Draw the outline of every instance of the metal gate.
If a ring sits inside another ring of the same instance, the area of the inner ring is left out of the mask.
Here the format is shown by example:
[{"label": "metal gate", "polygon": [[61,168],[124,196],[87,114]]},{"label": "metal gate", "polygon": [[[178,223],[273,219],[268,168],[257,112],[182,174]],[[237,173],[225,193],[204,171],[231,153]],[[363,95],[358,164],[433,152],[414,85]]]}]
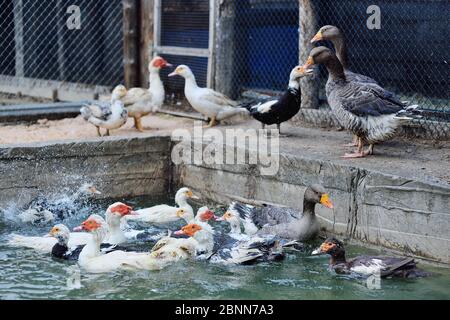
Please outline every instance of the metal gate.
[{"label": "metal gate", "polygon": [[[214,16],[215,0],[155,0],[154,21],[154,52],[166,58],[169,62],[175,65],[184,64],[189,66],[195,75],[199,86],[211,86],[213,71]],[[178,94],[182,92],[184,88],[184,80],[177,77],[173,78],[167,78],[168,70],[164,70],[161,75],[166,87],[167,94]]]}]

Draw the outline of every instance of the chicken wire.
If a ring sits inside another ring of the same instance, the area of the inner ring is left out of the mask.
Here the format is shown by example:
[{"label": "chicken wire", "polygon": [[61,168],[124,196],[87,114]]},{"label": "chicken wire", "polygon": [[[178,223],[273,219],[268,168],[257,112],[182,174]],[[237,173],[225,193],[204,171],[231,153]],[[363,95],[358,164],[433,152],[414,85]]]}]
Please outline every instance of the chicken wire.
[{"label": "chicken wire", "polygon": [[96,0],[0,0],[0,76],[11,76],[18,79],[27,78],[58,81],[92,85],[113,86],[123,81],[123,41],[122,22],[123,12],[121,0],[100,1]]},{"label": "chicken wire", "polygon": [[[334,25],[340,28],[346,38],[350,67],[352,71],[371,76],[387,89],[397,94],[402,101],[406,101],[410,104],[418,104],[424,111],[422,120],[416,120],[406,131],[417,136],[436,139],[449,138],[450,128],[450,73],[448,51],[449,44],[447,19],[448,9],[448,1],[407,0],[403,1],[381,0],[376,2],[381,11],[381,29],[370,30],[366,24],[369,15],[366,10],[373,4],[373,0],[311,0],[315,13],[313,18],[317,23],[317,27],[313,34],[323,25]],[[236,18],[235,29],[238,52],[233,81],[233,85],[242,96],[250,92],[276,94],[286,88],[290,71],[299,61],[299,27],[301,19],[311,19],[311,16],[299,17],[299,0],[240,0],[236,5]],[[305,121],[326,124],[336,124],[326,102],[324,87],[328,74],[324,68],[320,67],[319,76],[310,81],[318,81],[319,93],[319,102],[316,107],[322,110],[304,110],[300,113]],[[323,45],[333,48],[332,44],[326,41],[322,41],[315,45]]]}]

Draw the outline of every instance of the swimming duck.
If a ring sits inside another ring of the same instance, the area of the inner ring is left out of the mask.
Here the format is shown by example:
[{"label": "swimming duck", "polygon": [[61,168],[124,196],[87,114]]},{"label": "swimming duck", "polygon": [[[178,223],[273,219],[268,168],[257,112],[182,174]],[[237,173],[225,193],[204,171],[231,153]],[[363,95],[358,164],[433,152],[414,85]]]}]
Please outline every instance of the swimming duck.
[{"label": "swimming duck", "polygon": [[150,262],[147,260],[152,260],[153,266],[154,269],[159,269],[162,265],[157,261],[151,259],[149,253],[129,252],[118,250],[107,253],[102,253],[100,245],[106,238],[108,234],[108,227],[106,222],[101,216],[93,214],[79,226],[73,230],[79,232],[84,231],[91,235],[88,241],[79,254],[78,263],[80,267],[91,273],[100,273],[121,270],[139,269],[139,261],[143,260],[148,261],[146,267],[150,269]]},{"label": "swimming duck", "polygon": [[[107,208],[105,215],[109,225],[106,230],[105,239],[105,245],[101,247],[106,250],[109,247],[113,247],[118,244],[125,243],[127,239],[120,227],[120,219],[125,216],[134,214],[131,207],[118,201]],[[56,237],[50,237],[46,235],[42,237],[32,237],[12,234],[8,242],[9,245],[17,247],[24,247],[33,249],[41,252],[50,253],[55,245],[59,242]],[[84,245],[90,240],[90,235],[86,233],[73,233],[69,233],[67,247],[73,248],[79,245]]]},{"label": "swimming duck", "polygon": [[239,106],[238,102],[234,101],[222,94],[209,88],[200,88],[197,84],[194,74],[188,66],[184,65],[179,65],[173,73],[169,74],[169,77],[176,76],[182,76],[185,80],[185,95],[193,109],[206,116],[210,119],[210,121],[207,127],[215,126],[217,122],[238,114],[248,114],[248,110]]},{"label": "swimming duck", "polygon": [[[359,158],[373,154],[374,144],[385,141],[395,136],[398,128],[409,122],[415,117],[420,117],[419,113],[418,106],[407,106],[393,98],[390,93],[379,87],[354,81],[347,79],[342,66],[335,54],[329,49],[325,47],[317,47],[312,50],[308,59],[304,67],[308,68],[316,64],[324,64],[330,74],[326,86],[326,91],[328,102],[334,114],[342,126],[343,126],[358,137],[358,147],[356,152],[344,155],[344,158]],[[363,151],[365,142],[369,144],[369,148]]]},{"label": "swimming duck", "polygon": [[114,88],[110,102],[103,101],[93,102],[93,103],[84,105],[79,111],[85,120],[96,126],[98,136],[101,137],[100,128],[106,128],[106,136],[110,136],[110,130],[121,128],[126,123],[128,116],[128,112],[125,108],[124,103],[120,100],[126,95],[127,91],[123,85],[120,85]]},{"label": "swimming duck", "polygon": [[[84,245],[78,245],[71,247],[69,243],[70,235],[71,234],[69,228],[63,224],[58,224],[53,227],[47,236],[55,238],[57,242],[52,248],[51,252],[51,256],[59,259],[75,261],[78,260],[79,255],[84,247]],[[106,243],[101,243],[101,251],[104,253],[110,252],[116,250],[128,250],[120,246]]]},{"label": "swimming duck", "polygon": [[417,268],[416,263],[413,258],[380,256],[359,256],[348,261],[346,260],[345,251],[343,243],[334,237],[330,237],[323,242],[321,246],[312,252],[312,255],[316,255],[327,254],[331,256],[330,263],[330,268],[334,270],[337,273],[343,273],[345,274],[354,273],[366,276],[379,274],[381,278],[394,277],[408,278],[415,277],[421,277],[429,275],[429,274]]},{"label": "swimming duck", "polygon": [[308,187],[304,193],[303,212],[290,208],[267,205],[259,208],[239,203],[232,203],[228,210],[231,212],[237,212],[241,218],[244,227],[245,233],[249,235],[258,234],[258,235],[269,234],[276,235],[282,238],[300,241],[305,241],[315,238],[319,231],[319,223],[315,214],[315,205],[319,203],[328,208],[332,209],[333,205],[328,194],[322,185],[315,184]]},{"label": "swimming duck", "polygon": [[[177,191],[175,198],[175,202],[178,206],[178,207],[166,205],[159,205],[148,208],[142,209],[135,211],[136,215],[130,216],[126,218],[126,221],[137,221],[157,225],[164,225],[169,223],[174,222],[179,220],[181,214],[185,215],[187,211],[191,215],[185,219],[194,219],[194,212],[192,208],[187,201],[189,199],[200,199],[188,188],[184,187]],[[177,212],[181,208],[185,209],[186,212]]]},{"label": "swimming duck", "polygon": [[251,106],[251,105],[246,106],[250,113],[254,118],[262,123],[263,130],[266,125],[278,124],[276,125],[280,134],[280,129],[281,123],[288,121],[299,112],[301,105],[301,93],[299,80],[303,77],[313,75],[313,69],[306,70],[301,66],[297,66],[290,72],[289,84],[287,89],[283,95],[278,99],[268,101]]},{"label": "swimming duck", "polygon": [[92,183],[85,183],[73,194],[69,196],[62,196],[51,199],[42,195],[35,198],[27,205],[25,206],[25,210],[18,214],[18,218],[24,223],[30,223],[34,225],[44,225],[57,220],[62,220],[72,215],[76,212],[76,208],[90,197],[101,194]]},{"label": "swimming duck", "polygon": [[133,117],[136,129],[142,132],[144,131],[141,121],[141,118],[151,113],[155,113],[163,104],[165,97],[165,93],[164,86],[160,78],[160,71],[162,68],[171,67],[171,64],[161,57],[157,56],[149,63],[149,82],[150,84],[148,89],[140,88],[131,88],[122,99],[130,117]]}]

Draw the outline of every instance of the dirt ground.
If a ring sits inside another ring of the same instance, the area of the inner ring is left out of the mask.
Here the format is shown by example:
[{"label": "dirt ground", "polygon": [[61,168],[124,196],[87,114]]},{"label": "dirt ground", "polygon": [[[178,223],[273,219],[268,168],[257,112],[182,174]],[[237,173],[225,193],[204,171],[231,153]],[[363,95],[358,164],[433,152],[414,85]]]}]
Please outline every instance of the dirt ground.
[{"label": "dirt ground", "polygon": [[[351,149],[342,146],[351,141],[351,134],[347,132],[317,128],[313,128],[300,125],[282,124],[282,132],[290,136],[280,138],[280,151],[284,153],[299,154],[306,157],[336,162],[342,164],[371,169],[406,177],[414,177],[430,182],[450,184],[450,141],[435,142],[431,141],[412,141],[398,138],[375,147],[375,155],[362,159],[342,159],[341,157],[346,151],[350,153]],[[80,116],[76,118],[51,121],[42,120],[35,124],[6,125],[0,126],[0,146],[49,141],[97,139],[95,127],[85,122]],[[194,120],[161,114],[143,117],[143,126],[149,130],[144,133],[137,132],[133,127],[133,120],[129,119],[125,126],[111,132],[113,136],[136,137],[152,134],[169,134],[175,129],[183,128],[192,129],[192,124]],[[217,127],[222,129],[237,128],[260,128],[260,124],[254,120],[237,120],[231,125],[222,125]]]}]

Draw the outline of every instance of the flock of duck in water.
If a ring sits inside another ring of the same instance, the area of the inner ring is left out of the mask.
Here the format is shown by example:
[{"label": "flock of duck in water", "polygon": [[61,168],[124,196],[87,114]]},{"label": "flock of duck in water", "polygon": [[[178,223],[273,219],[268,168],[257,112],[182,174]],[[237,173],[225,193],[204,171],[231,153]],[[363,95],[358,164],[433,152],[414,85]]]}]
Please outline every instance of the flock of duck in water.
[{"label": "flock of duck in water", "polygon": [[[333,210],[333,203],[323,186],[315,184],[305,188],[302,211],[286,207],[267,205],[258,207],[236,202],[231,203],[225,213],[219,217],[206,206],[199,208],[195,215],[189,200],[200,200],[189,188],[183,187],[175,194],[175,206],[164,204],[136,210],[122,202],[113,203],[106,210],[104,216],[93,214],[71,230],[63,223],[65,219],[72,217],[80,210],[73,210],[88,203],[91,196],[101,193],[92,185],[84,185],[72,197],[72,202],[54,200],[41,196],[30,202],[19,216],[22,222],[41,226],[55,224],[45,236],[40,237],[11,234],[8,240],[8,246],[32,249],[41,254],[47,254],[61,261],[76,261],[83,270],[93,273],[102,273],[123,270],[160,270],[169,265],[189,259],[205,261],[215,264],[230,265],[242,265],[283,260],[287,251],[299,251],[313,255],[327,254],[331,256],[330,267],[334,272],[364,276],[377,274],[381,277],[408,277],[427,276],[427,273],[417,268],[414,259],[403,257],[373,256],[360,256],[347,261],[343,243],[334,237],[329,237],[313,252],[306,243],[319,237],[320,225],[315,213],[316,204]],[[216,228],[219,223],[228,224],[227,228]],[[180,221],[185,225],[179,229]],[[139,247],[135,244],[146,244]]]},{"label": "flock of duck in water", "polygon": [[[182,76],[185,80],[185,97],[193,109],[209,119],[208,127],[212,127],[220,121],[238,114],[249,114],[264,126],[276,124],[280,132],[280,124],[287,121],[299,112],[301,105],[301,96],[300,79],[315,74],[311,68],[315,65],[324,65],[328,71],[329,77],[325,88],[328,102],[339,124],[354,134],[354,141],[347,146],[356,148],[353,152],[344,154],[344,158],[360,158],[373,154],[374,144],[383,142],[394,137],[400,127],[420,117],[423,111],[416,105],[409,105],[401,100],[393,93],[383,88],[372,78],[348,70],[348,61],[345,41],[342,32],[335,26],[328,25],[321,28],[311,42],[330,40],[333,44],[337,53],[324,46],[315,47],[311,52],[305,64],[294,67],[289,76],[288,88],[279,99],[270,98],[259,101],[253,101],[241,104],[212,89],[199,87],[191,69],[185,65],[179,65],[169,76]],[[155,112],[162,106],[165,96],[164,86],[159,75],[160,69],[173,66],[163,58],[155,57],[149,64],[150,88],[132,88],[128,90],[122,85],[115,87],[109,102],[98,102],[84,106],[81,110],[83,118],[97,127],[98,135],[101,136],[100,128],[106,129],[106,135],[110,135],[110,130],[119,128],[125,124],[128,117],[133,117],[137,130],[144,131],[141,121],[142,117]],[[369,147],[363,150],[366,143]]]}]

